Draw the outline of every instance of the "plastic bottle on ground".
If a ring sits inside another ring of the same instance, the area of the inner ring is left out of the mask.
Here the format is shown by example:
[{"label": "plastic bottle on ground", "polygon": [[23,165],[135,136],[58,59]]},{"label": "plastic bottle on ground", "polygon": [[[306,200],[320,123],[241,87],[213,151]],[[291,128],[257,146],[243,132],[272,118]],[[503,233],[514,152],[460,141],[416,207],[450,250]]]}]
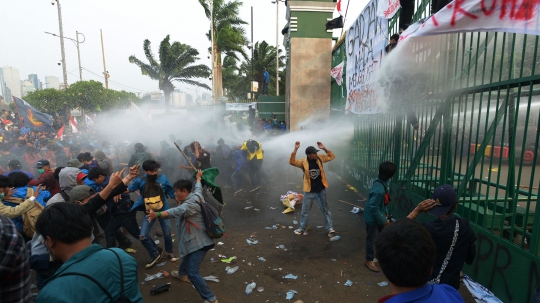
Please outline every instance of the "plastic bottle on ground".
[{"label": "plastic bottle on ground", "polygon": [[333,241],[339,241],[341,239],[339,235],[332,237],[328,240]]},{"label": "plastic bottle on ground", "polygon": [[251,283],[246,286],[246,291],[245,289],[246,294],[250,294],[256,286],[256,284],[257,283],[253,282]]}]

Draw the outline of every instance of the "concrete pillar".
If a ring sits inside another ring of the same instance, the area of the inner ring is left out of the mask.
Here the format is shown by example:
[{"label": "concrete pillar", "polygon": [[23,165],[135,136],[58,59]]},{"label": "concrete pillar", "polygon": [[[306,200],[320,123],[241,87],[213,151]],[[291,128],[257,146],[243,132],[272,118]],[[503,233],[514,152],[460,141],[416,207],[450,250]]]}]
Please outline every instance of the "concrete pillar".
[{"label": "concrete pillar", "polygon": [[330,112],[330,89],[331,79],[330,74],[331,68],[332,30],[326,31],[325,25],[327,21],[331,20],[336,3],[331,0],[323,0],[313,1],[298,0],[294,1],[288,1],[287,16],[289,23],[289,33],[286,45],[288,56],[287,66],[286,113],[286,120],[291,131],[299,130],[303,127],[312,125],[318,121],[328,119]]}]

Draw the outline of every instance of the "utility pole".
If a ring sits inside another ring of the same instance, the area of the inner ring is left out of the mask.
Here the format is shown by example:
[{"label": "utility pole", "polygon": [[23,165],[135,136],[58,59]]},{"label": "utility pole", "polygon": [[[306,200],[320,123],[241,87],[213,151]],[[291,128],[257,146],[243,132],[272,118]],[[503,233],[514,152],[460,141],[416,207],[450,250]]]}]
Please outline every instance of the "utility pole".
[{"label": "utility pole", "polygon": [[80,34],[84,36],[83,34],[76,31],[76,43],[78,55],[78,61],[79,67],[80,81],[82,81],[82,70],[81,63],[80,50],[79,45],[80,43],[84,43],[85,39],[81,42],[79,42],[79,34]]},{"label": "utility pole", "polygon": [[[62,24],[61,7],[60,2],[59,0],[55,0],[57,5],[58,13],[59,25],[59,29],[61,48],[61,56],[63,72],[64,88],[65,90],[68,87],[67,72],[65,56],[64,43],[63,28]],[[54,5],[54,2],[51,3]]]},{"label": "utility pole", "polygon": [[212,84],[212,94],[214,104],[217,104],[219,99],[218,99],[216,83],[215,74],[215,70],[217,65],[216,58],[216,48],[214,42],[215,42],[214,37],[214,13],[213,0],[210,0],[210,6],[211,18],[210,22],[211,28],[212,60],[212,74],[211,78]]},{"label": "utility pole", "polygon": [[[251,6],[251,41],[252,45],[251,50],[251,59],[252,77],[252,83],[254,80],[254,67],[253,63],[254,55],[254,46],[253,24],[253,6]],[[253,93],[252,91],[252,95],[253,97]]]},{"label": "utility pole", "polygon": [[278,53],[279,47],[279,6],[280,0],[276,0],[276,96],[279,96],[279,51]]},{"label": "utility pole", "polygon": [[102,31],[100,28],[101,40],[102,52],[103,60],[104,72],[103,72],[105,80],[105,88],[108,89],[108,79],[110,76],[106,68],[106,64],[105,57],[104,49],[103,36]]}]

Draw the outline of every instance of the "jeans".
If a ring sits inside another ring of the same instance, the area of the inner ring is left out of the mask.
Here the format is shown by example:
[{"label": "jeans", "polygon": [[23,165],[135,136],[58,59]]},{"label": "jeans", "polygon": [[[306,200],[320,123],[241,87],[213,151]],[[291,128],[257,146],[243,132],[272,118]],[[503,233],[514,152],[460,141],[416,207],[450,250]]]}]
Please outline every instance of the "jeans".
[{"label": "jeans", "polygon": [[182,258],[182,261],[179,267],[179,275],[187,275],[196,289],[198,291],[202,298],[210,302],[216,300],[215,294],[211,291],[206,282],[203,278],[199,271],[201,263],[206,255],[208,250],[204,248],[190,253]]},{"label": "jeans", "polygon": [[241,169],[232,173],[231,178],[233,182],[235,190],[238,190],[242,188],[243,181],[244,181],[246,177],[245,178],[246,173],[244,169],[242,167]]},{"label": "jeans", "polygon": [[327,231],[333,230],[333,219],[327,203],[326,189],[324,189],[318,193],[308,193],[304,192],[304,198],[302,203],[302,207],[300,229],[305,230],[308,222],[309,216],[309,212],[311,209],[314,200],[316,200],[321,211],[323,215]]},{"label": "jeans", "polygon": [[253,188],[254,187],[260,186],[261,182],[261,177],[262,159],[256,159],[256,157],[254,157],[249,163],[249,174]]},{"label": "jeans", "polygon": [[133,238],[138,239],[140,231],[138,224],[136,220],[136,212],[130,212],[132,213],[123,214],[112,217],[107,226],[105,230],[106,242],[106,248],[116,247],[116,233],[120,227],[124,227]]},{"label": "jeans", "polygon": [[366,223],[366,230],[367,234],[366,239],[366,258],[365,256],[366,261],[373,261],[375,254],[374,249],[375,241],[377,234],[381,232],[383,230],[384,226],[383,224],[375,225],[370,225]]},{"label": "jeans", "polygon": [[157,252],[156,245],[152,239],[149,235],[154,223],[158,220],[161,226],[163,232],[165,245],[165,249],[167,253],[172,253],[173,249],[171,233],[171,228],[170,219],[163,218],[159,218],[148,223],[148,216],[145,215],[142,221],[140,232],[140,239],[143,245],[147,250],[152,258],[157,257]]},{"label": "jeans", "polygon": [[268,95],[268,84],[267,82],[263,82],[262,95]]}]

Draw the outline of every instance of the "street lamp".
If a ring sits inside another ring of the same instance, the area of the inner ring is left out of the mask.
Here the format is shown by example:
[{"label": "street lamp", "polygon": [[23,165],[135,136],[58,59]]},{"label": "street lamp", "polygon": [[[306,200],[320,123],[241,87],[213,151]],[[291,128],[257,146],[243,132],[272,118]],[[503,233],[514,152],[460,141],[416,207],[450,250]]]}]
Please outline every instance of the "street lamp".
[{"label": "street lamp", "polygon": [[279,96],[279,79],[280,81],[279,74],[279,51],[278,53],[279,47],[279,3],[282,2],[286,2],[283,0],[274,0],[276,1],[272,1],[272,3],[276,4],[276,96]]},{"label": "street lamp", "polygon": [[[85,38],[84,34],[80,33],[81,32],[76,31],[76,40],[68,37],[62,37],[65,39],[72,40],[70,41],[74,42],[77,48],[78,55],[79,71],[80,77],[80,81],[82,81],[82,69],[81,64],[80,51],[79,44],[83,43],[85,42]],[[44,33],[52,35],[56,37],[61,37],[53,33],[47,32]],[[83,42],[79,41],[79,35],[82,35],[83,37]]]},{"label": "street lamp", "polygon": [[58,0],[51,0],[51,4],[55,6],[55,1],[56,2],[58,10],[59,28],[60,38],[61,48],[62,62],[63,72],[64,88],[67,88],[68,84],[67,75],[67,71],[65,59],[64,41],[63,32],[62,22],[60,1]]}]

